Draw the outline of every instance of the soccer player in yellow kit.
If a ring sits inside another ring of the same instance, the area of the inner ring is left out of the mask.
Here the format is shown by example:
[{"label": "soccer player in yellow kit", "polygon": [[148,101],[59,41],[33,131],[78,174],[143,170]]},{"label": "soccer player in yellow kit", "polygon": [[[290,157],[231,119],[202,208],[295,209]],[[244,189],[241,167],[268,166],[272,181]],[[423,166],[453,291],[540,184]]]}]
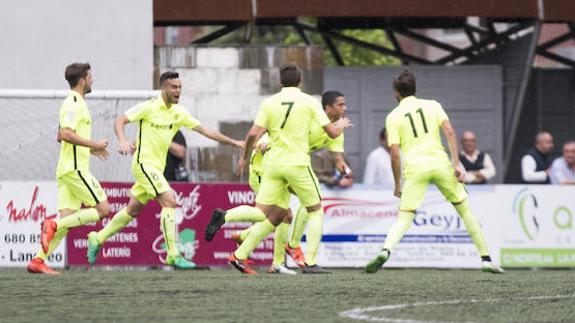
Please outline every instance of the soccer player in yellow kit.
[{"label": "soccer player in yellow kit", "polygon": [[[481,257],[483,271],[491,273],[504,273],[501,268],[492,263],[479,223],[472,213],[467,200],[468,195],[463,183],[464,171],[459,160],[456,134],[443,108],[437,101],[415,98],[416,86],[416,78],[410,71],[405,70],[394,78],[393,86],[395,95],[399,105],[391,111],[386,120],[395,184],[394,196],[401,198],[398,219],[390,228],[381,253],[366,266],[366,273],[376,273],[389,258],[392,249],[398,243],[413,221],[417,208],[419,208],[430,183],[435,184],[448,201],[452,203],[462,220]],[[446,138],[449,147],[451,162],[440,139],[440,128]],[[404,184],[402,189],[400,184],[401,168],[401,155],[404,159]]]},{"label": "soccer player in yellow kit", "polygon": [[[89,170],[90,153],[105,160],[109,156],[107,149],[108,141],[104,139],[96,140],[91,140],[91,116],[84,98],[90,92],[93,83],[91,69],[89,63],[74,63],[65,68],[65,78],[69,83],[71,90],[61,106],[59,116],[60,123],[57,140],[61,143],[59,159],[56,172],[57,178],[59,219],[55,220],[48,219],[43,222],[42,226],[41,243],[42,247],[28,264],[27,269],[30,273],[57,274],[59,273],[49,268],[44,262],[58,245],[69,229],[99,220],[109,214],[109,208],[107,198],[100,184]],[[82,204],[89,208],[80,209]]]},{"label": "soccer player in yellow kit", "polygon": [[[272,266],[268,269],[268,273],[287,274],[296,274],[296,272],[284,266],[286,250],[298,266],[303,268],[303,273],[330,273],[316,265],[316,257],[322,235],[322,216],[313,217],[308,230],[307,261],[300,247],[300,243],[308,218],[306,207],[300,206],[291,241],[292,248],[288,244],[288,239],[292,216],[288,208],[288,214],[280,224],[276,227],[274,239],[274,254]],[[337,169],[345,175],[350,183],[352,174],[343,157],[344,147],[344,132],[334,139],[329,137],[319,124],[314,124],[310,132],[309,145],[310,152],[327,146],[333,156]],[[220,214],[211,221],[207,228],[206,238],[210,241],[222,224],[232,222],[259,222],[266,219],[265,215],[251,206],[244,205],[225,211],[218,209],[218,213],[226,214],[223,218]],[[257,143],[250,159],[249,172],[249,184],[253,191],[258,194],[262,176],[265,153],[270,147],[268,135],[264,134]],[[325,112],[332,123],[336,122],[346,114],[346,108],[345,97],[339,91],[327,91],[322,96],[322,104]],[[251,228],[233,234],[232,238],[239,244],[249,235]]]},{"label": "soccer player in yellow kit", "polygon": [[[306,207],[310,215],[323,214],[320,202],[319,184],[315,175],[311,169],[309,151],[309,135],[313,122],[317,122],[332,139],[338,137],[350,123],[348,119],[343,118],[334,124],[330,122],[317,100],[301,91],[298,86],[302,77],[299,70],[295,64],[285,64],[280,69],[280,80],[283,87],[280,92],[268,98],[262,103],[253,126],[247,134],[244,153],[238,164],[238,170],[241,175],[250,158],[255,142],[267,131],[270,138],[270,148],[264,161],[264,170],[259,193],[256,198],[256,209],[261,214],[265,214],[266,219],[255,224],[246,239],[228,259],[230,265],[245,274],[256,274],[246,261],[249,255],[261,241],[279,225],[287,214],[290,197],[288,186],[296,193],[302,205]],[[221,213],[215,211],[213,217],[221,217]]]},{"label": "soccer player in yellow kit", "polygon": [[[87,256],[90,264],[94,264],[101,245],[111,236],[125,227],[131,221],[140,214],[141,210],[150,200],[155,199],[162,206],[161,217],[161,227],[167,248],[166,264],[181,269],[192,269],[196,265],[182,257],[177,248],[177,236],[175,218],[176,199],[173,191],[163,174],[165,166],[167,152],[175,134],[181,126],[193,130],[206,137],[221,143],[243,148],[243,142],[232,139],[216,131],[203,127],[198,120],[192,117],[184,107],[178,104],[181,91],[181,84],[178,73],[172,72],[164,72],[160,78],[161,95],[157,97],[132,107],[116,120],[115,129],[119,142],[119,152],[125,155],[134,153],[132,164],[132,172],[135,178],[135,183],[131,189],[131,197],[127,207],[119,211],[105,227],[98,232],[90,232],[88,236],[88,247]],[[126,137],[124,129],[125,125],[136,121],[139,125],[138,137],[136,146],[130,143]]]}]

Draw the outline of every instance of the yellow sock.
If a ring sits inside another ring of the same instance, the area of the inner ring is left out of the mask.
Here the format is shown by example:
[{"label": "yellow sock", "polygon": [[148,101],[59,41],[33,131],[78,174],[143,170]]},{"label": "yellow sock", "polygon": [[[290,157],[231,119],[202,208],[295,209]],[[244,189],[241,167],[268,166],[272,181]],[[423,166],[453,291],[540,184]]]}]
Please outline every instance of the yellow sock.
[{"label": "yellow sock", "polygon": [[128,213],[126,208],[123,209],[116,213],[110,222],[102,229],[98,232],[97,237],[98,243],[102,244],[110,237],[116,233],[120,231],[130,223],[134,219]]},{"label": "yellow sock", "polygon": [[308,219],[307,224],[306,244],[305,261],[306,265],[312,266],[316,264],[316,259],[322,237],[323,211],[322,207],[318,210],[314,211],[307,214]]},{"label": "yellow sock", "polygon": [[177,248],[177,230],[175,220],[175,209],[171,208],[163,207],[161,213],[161,227],[166,245],[167,252],[168,256],[175,257],[180,256]]},{"label": "yellow sock", "polygon": [[69,229],[63,228],[58,228],[52,240],[49,245],[48,252],[46,253],[45,254],[41,247],[40,250],[36,253],[35,257],[45,260],[48,258],[57,247],[63,238],[67,233]]},{"label": "yellow sock", "polygon": [[98,221],[100,218],[98,212],[95,208],[86,208],[78,211],[68,216],[60,218],[61,219],[56,220],[57,225],[58,229],[60,228],[64,228],[68,229],[76,227],[90,223]]},{"label": "yellow sock", "polygon": [[240,239],[243,241],[245,241],[250,233],[253,226],[251,226],[245,229],[240,232]]},{"label": "yellow sock", "polygon": [[466,199],[465,201],[461,203],[454,206],[460,216],[464,222],[466,228],[480,255],[481,256],[485,256],[489,255],[488,251],[487,244],[481,230],[480,225],[476,218],[472,213],[467,201]]},{"label": "yellow sock", "polygon": [[383,248],[391,251],[395,245],[399,242],[405,233],[409,228],[415,217],[415,212],[400,211],[397,220],[392,226],[388,232]]},{"label": "yellow sock", "polygon": [[253,227],[248,237],[234,253],[237,259],[244,260],[248,258],[248,256],[266,236],[274,230],[275,226],[267,219],[257,223],[252,226]]},{"label": "yellow sock", "polygon": [[291,248],[295,248],[299,247],[308,219],[308,214],[306,208],[301,205],[297,212],[295,219],[293,231],[291,238],[289,241],[289,245]]},{"label": "yellow sock", "polygon": [[274,253],[273,260],[272,264],[278,266],[283,264],[285,260],[285,245],[287,242],[289,234],[290,224],[282,222],[275,230],[274,243]]},{"label": "yellow sock", "polygon": [[225,220],[226,223],[231,222],[253,222],[253,223],[262,221],[266,219],[265,214],[261,210],[256,207],[249,206],[245,205],[239,206],[226,211]]}]

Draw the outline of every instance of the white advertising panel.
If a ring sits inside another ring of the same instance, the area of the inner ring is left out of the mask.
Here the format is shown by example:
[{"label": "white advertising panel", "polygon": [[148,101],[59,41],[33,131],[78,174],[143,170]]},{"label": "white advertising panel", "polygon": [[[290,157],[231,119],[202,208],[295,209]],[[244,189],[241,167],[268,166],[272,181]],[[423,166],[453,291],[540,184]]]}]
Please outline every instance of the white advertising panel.
[{"label": "white advertising panel", "polygon": [[[0,267],[25,267],[40,247],[40,231],[42,221],[46,218],[57,217],[57,189],[56,182],[15,182],[5,181],[0,183]],[[65,266],[66,244],[64,238],[59,246],[48,259],[47,264],[53,267],[61,267]]]}]

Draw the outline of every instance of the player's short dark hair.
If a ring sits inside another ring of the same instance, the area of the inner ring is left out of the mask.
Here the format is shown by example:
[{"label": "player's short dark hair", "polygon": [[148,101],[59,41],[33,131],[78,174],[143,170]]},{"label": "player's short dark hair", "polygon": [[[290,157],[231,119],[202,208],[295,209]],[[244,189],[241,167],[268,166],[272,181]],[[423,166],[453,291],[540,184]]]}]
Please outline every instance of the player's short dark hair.
[{"label": "player's short dark hair", "polygon": [[338,97],[344,97],[344,96],[341,92],[337,91],[327,91],[323,93],[322,98],[322,105],[324,110],[325,110],[327,105],[331,105],[335,103]]},{"label": "player's short dark hair", "polygon": [[279,71],[280,73],[280,81],[283,87],[297,87],[301,80],[301,74],[296,64],[292,63],[288,63],[281,66]]},{"label": "player's short dark hair", "polygon": [[380,131],[379,138],[380,140],[384,140],[386,138],[387,132],[387,131],[385,127]]},{"label": "player's short dark hair", "polygon": [[413,95],[415,95],[416,91],[416,79],[414,75],[411,71],[407,70],[403,70],[402,72],[395,76],[393,83],[393,89],[398,92],[401,97],[407,97]]},{"label": "player's short dark hair", "polygon": [[91,68],[89,63],[72,63],[66,67],[65,72],[65,78],[69,84],[71,89],[72,88],[76,87],[81,79],[86,76]]},{"label": "player's short dark hair", "polygon": [[162,73],[159,80],[160,86],[162,86],[165,81],[168,80],[175,79],[179,78],[179,73],[172,71],[167,71],[163,73]]}]

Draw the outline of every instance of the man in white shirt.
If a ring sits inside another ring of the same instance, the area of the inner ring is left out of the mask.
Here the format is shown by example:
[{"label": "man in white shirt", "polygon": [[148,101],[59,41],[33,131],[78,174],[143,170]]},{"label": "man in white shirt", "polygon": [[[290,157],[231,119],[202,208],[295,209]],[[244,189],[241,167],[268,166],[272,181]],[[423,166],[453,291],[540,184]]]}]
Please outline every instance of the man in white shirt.
[{"label": "man in white shirt", "polygon": [[463,149],[460,153],[459,158],[466,171],[466,174],[464,178],[464,182],[470,184],[485,184],[496,175],[496,169],[489,154],[479,151],[476,146],[476,137],[474,133],[470,131],[465,131],[462,135],[462,147]]},{"label": "man in white shirt", "polygon": [[550,154],[554,147],[554,143],[552,135],[549,133],[544,131],[537,134],[534,147],[530,148],[524,156],[521,161],[522,178],[524,183],[535,184],[548,184],[550,183],[548,175],[551,164]]},{"label": "man in white shirt", "polygon": [[555,159],[549,171],[549,175],[551,184],[575,184],[575,141],[572,140],[567,142],[563,146],[563,153],[562,157]]},{"label": "man in white shirt", "polygon": [[391,162],[387,140],[387,132],[385,128],[380,131],[380,146],[369,153],[368,158],[367,158],[363,181],[364,184],[383,184],[392,186],[394,183],[393,175],[391,167]]}]

